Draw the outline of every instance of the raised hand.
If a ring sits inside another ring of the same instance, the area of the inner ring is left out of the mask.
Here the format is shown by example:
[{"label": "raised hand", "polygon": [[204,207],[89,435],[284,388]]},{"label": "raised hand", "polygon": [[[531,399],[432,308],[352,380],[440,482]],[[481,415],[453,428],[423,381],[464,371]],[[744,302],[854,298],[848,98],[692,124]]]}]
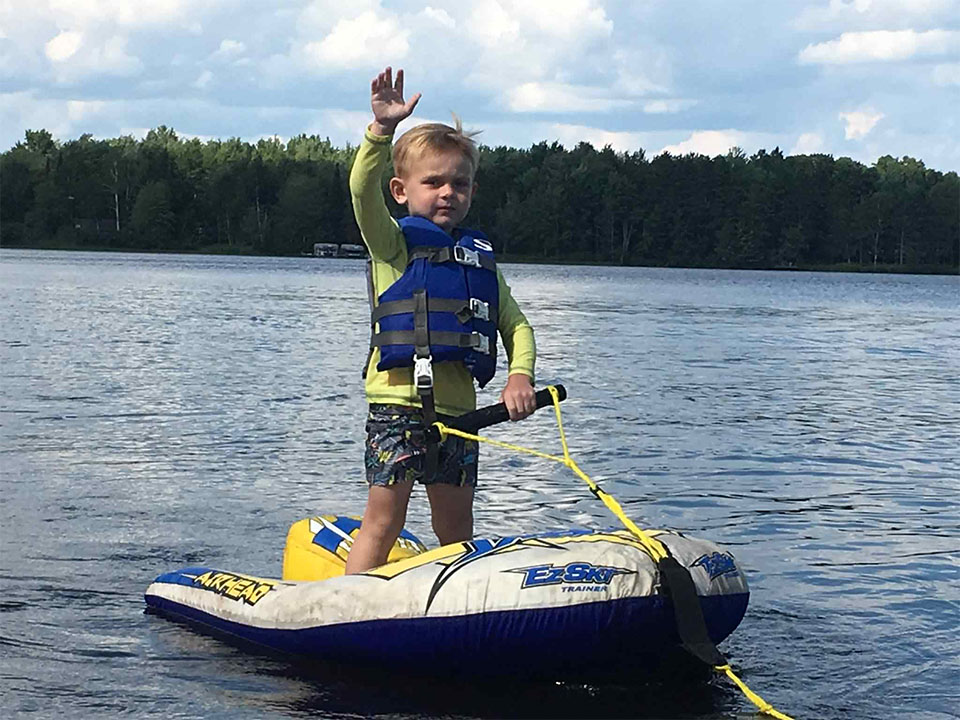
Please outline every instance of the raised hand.
[{"label": "raised hand", "polygon": [[402,69],[397,70],[395,84],[392,75],[392,68],[388,67],[371,81],[371,105],[374,115],[374,122],[371,126],[371,130],[378,135],[392,135],[401,121],[410,116],[421,97],[421,93],[416,93],[409,101],[405,101],[403,95],[404,74]]}]

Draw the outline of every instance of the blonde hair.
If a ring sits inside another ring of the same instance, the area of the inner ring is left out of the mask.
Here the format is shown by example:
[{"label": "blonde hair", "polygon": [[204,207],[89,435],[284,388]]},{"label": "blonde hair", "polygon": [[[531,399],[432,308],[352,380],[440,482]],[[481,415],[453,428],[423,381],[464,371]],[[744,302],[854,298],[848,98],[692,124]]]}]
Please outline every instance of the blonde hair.
[{"label": "blonde hair", "polygon": [[394,170],[397,176],[403,177],[409,170],[412,162],[429,153],[437,153],[449,151],[457,151],[470,161],[473,172],[476,172],[479,160],[479,151],[473,138],[481,131],[464,131],[459,117],[453,114],[454,127],[439,123],[427,123],[416,126],[403,134],[393,146],[392,155]]}]

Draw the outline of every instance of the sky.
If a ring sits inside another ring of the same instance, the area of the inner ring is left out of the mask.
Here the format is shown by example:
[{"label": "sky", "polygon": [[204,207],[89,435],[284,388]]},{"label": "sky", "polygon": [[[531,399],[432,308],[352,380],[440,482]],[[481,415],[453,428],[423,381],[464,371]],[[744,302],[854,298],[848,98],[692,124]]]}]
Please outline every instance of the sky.
[{"label": "sky", "polygon": [[424,93],[413,119],[406,122],[447,121],[455,111],[486,145],[524,147],[543,140],[571,147],[582,141],[623,151],[723,154],[736,145],[748,153],[778,147],[786,154],[827,153],[871,164],[881,155],[912,156],[941,171],[960,170],[960,0],[460,0],[456,2],[397,0],[0,0],[0,151],[13,146],[28,129],[46,128],[63,142],[87,133],[103,138],[129,134],[142,138],[150,128],[166,124],[183,137],[255,139],[304,133],[329,137],[335,144],[358,143],[369,120],[369,80],[386,65],[405,69],[407,93]]}]

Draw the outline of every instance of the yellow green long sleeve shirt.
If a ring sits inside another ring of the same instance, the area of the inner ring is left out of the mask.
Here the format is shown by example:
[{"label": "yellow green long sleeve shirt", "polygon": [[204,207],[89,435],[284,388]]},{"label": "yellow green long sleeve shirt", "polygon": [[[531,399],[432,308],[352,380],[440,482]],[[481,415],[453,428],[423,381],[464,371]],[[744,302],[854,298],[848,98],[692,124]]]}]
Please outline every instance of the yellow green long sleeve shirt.
[{"label": "yellow green long sleeve shirt", "polygon": [[[350,188],[355,216],[371,258],[374,300],[403,274],[408,263],[407,248],[403,234],[397,222],[389,213],[382,193],[381,180],[390,158],[391,137],[374,135],[368,129],[359,149],[350,174]],[[498,268],[499,302],[498,330],[509,360],[509,374],[521,373],[534,378],[536,352],[533,330],[511,294],[509,288]],[[434,390],[437,413],[459,415],[476,408],[476,394],[473,377],[461,362],[445,362],[434,364]],[[366,391],[368,402],[417,406],[421,404],[414,385],[412,367],[378,371],[379,349],[375,349],[370,358],[367,370]]]}]

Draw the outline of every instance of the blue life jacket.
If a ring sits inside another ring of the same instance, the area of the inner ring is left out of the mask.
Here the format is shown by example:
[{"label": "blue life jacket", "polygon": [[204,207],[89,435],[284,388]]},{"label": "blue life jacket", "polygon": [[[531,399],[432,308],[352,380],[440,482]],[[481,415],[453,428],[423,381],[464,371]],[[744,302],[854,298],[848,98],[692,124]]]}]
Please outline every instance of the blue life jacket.
[{"label": "blue life jacket", "polygon": [[371,346],[381,348],[377,370],[414,366],[415,358],[432,357],[432,362],[462,362],[483,388],[495,374],[499,288],[493,250],[484,233],[461,228],[457,241],[429,219],[410,216],[399,221],[407,245],[408,264],[402,276],[381,294],[372,313],[372,325],[379,323],[379,331],[372,336]]}]

